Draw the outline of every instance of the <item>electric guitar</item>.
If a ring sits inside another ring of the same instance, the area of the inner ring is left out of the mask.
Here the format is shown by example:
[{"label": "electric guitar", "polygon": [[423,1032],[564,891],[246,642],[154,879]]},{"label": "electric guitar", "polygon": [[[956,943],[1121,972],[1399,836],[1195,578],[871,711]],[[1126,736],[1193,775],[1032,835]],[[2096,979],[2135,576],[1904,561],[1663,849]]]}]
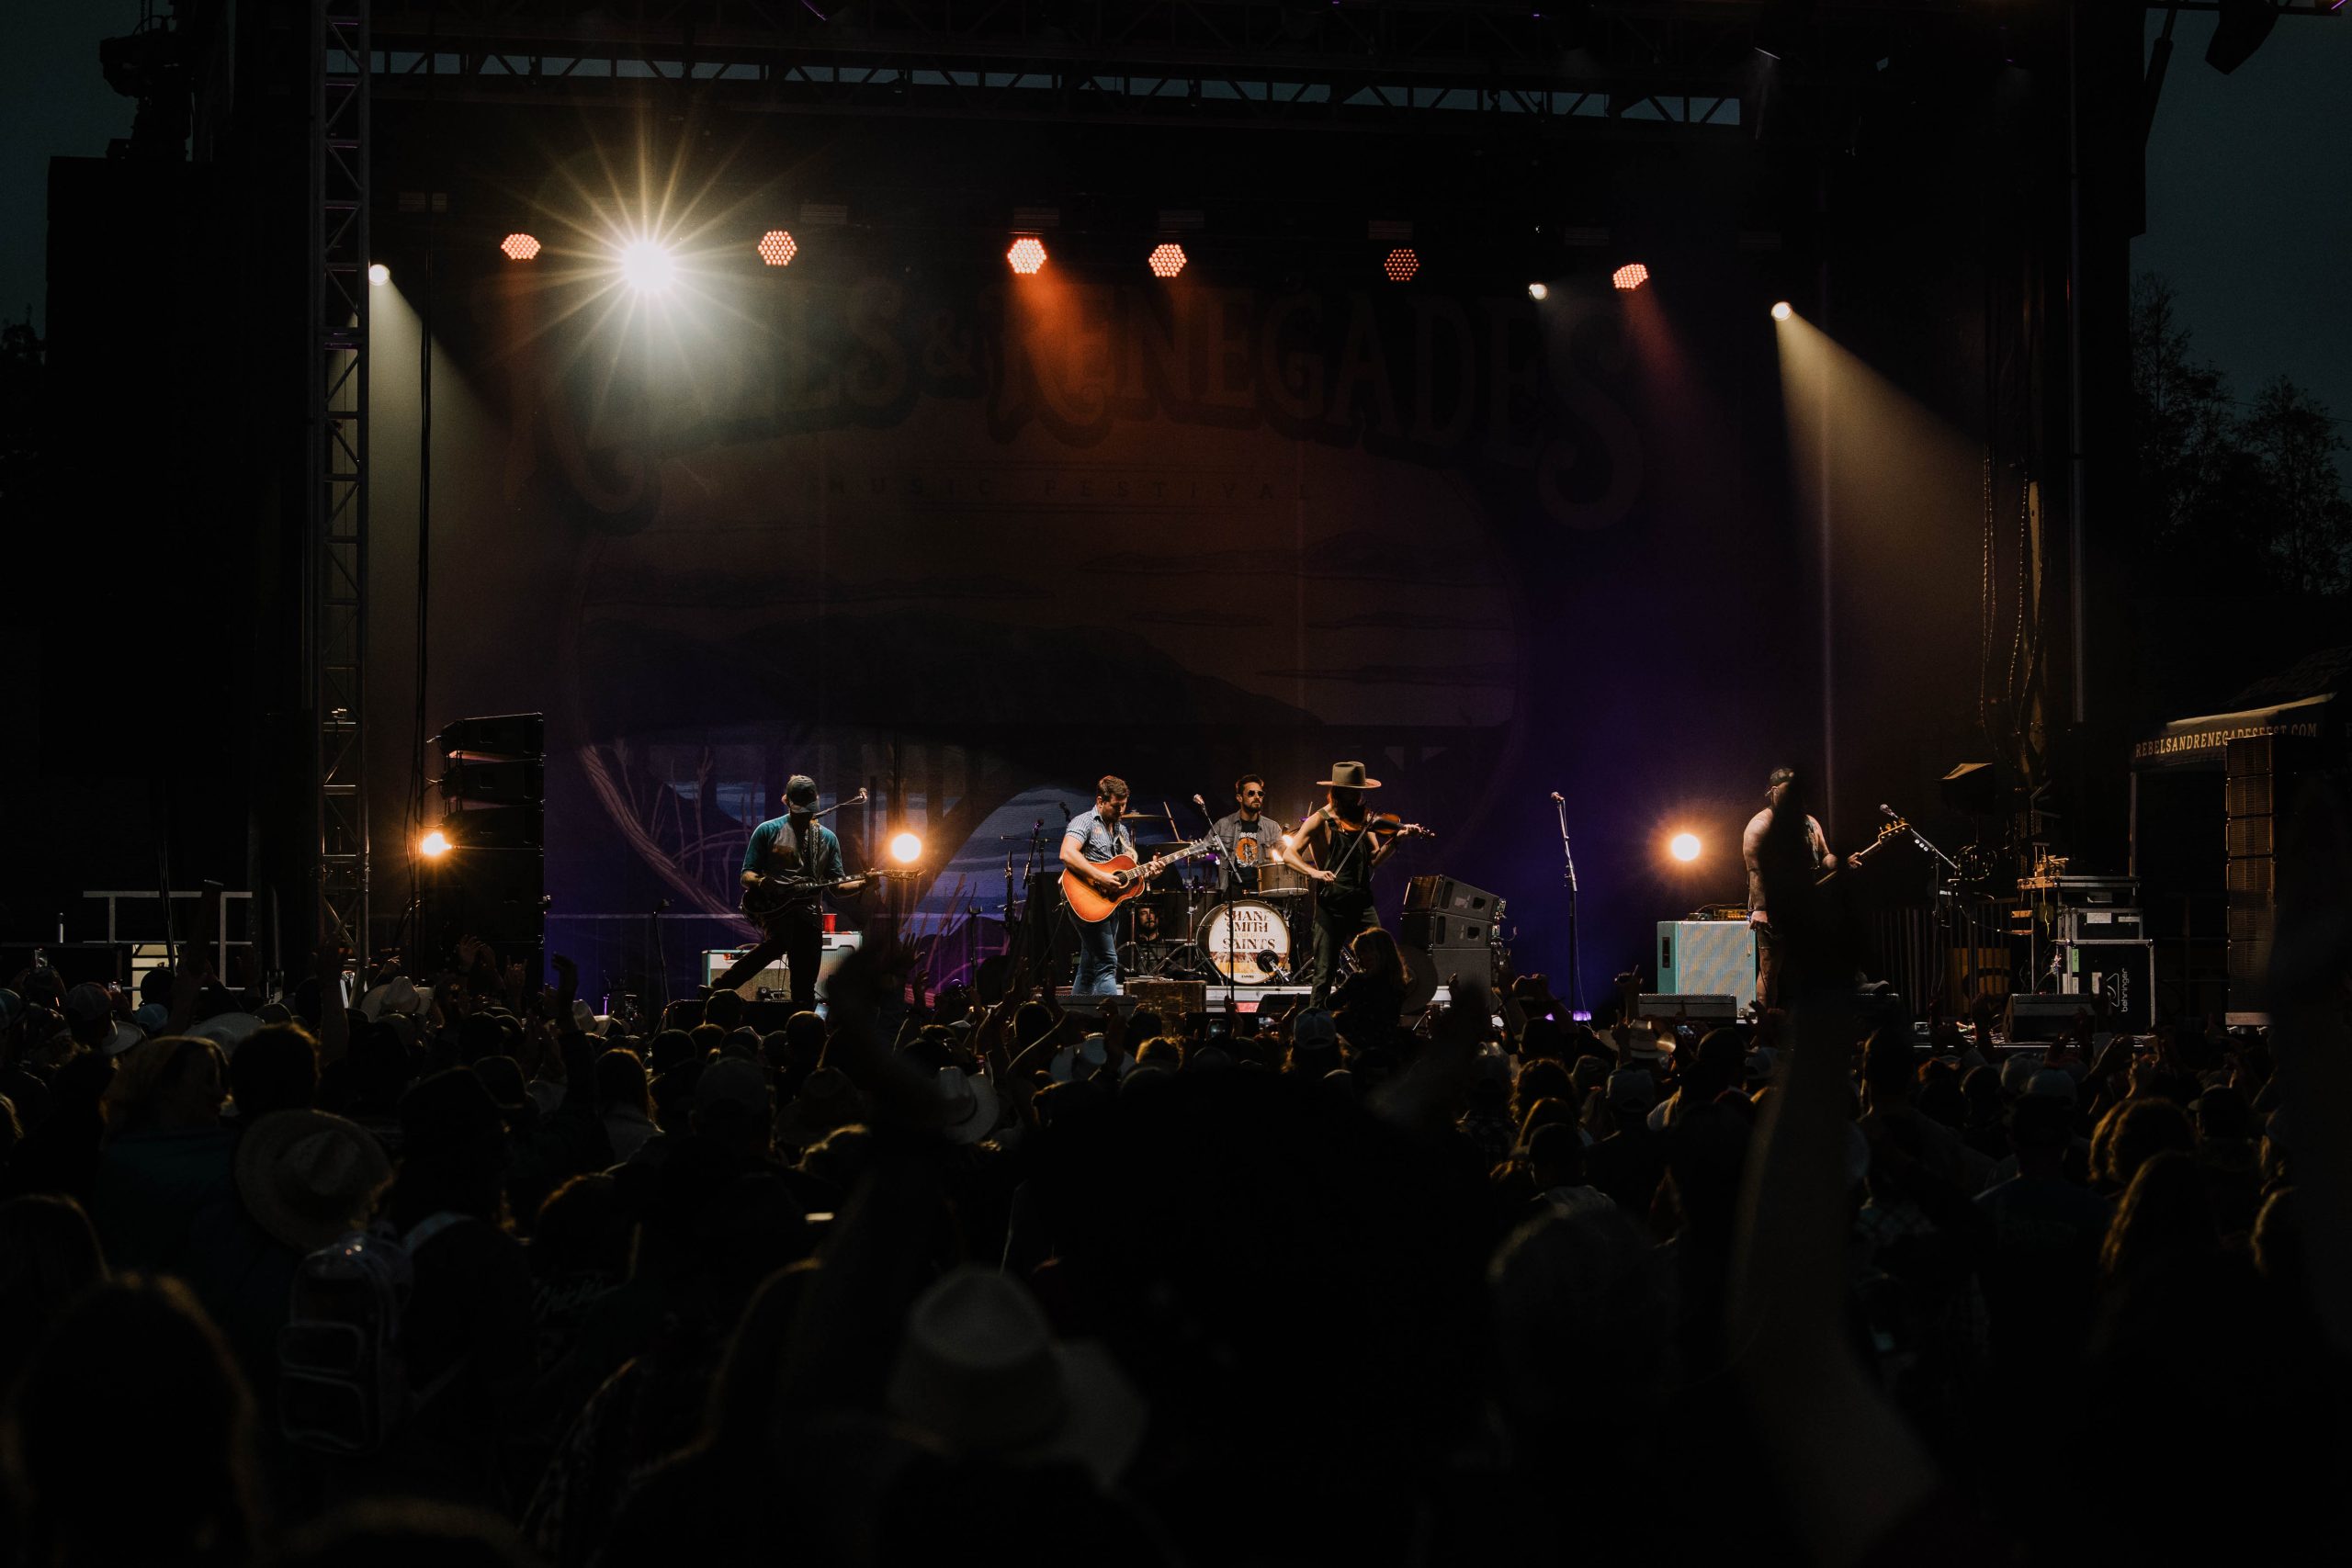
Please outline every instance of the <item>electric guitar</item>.
[{"label": "electric guitar", "polygon": [[1891,816],[1880,827],[1872,842],[1849,854],[1838,868],[1816,876],[1815,886],[1826,886],[1845,874],[1860,868],[1868,857],[1894,839],[1907,835],[1912,831],[1910,824],[1903,818]]},{"label": "electric guitar", "polygon": [[871,880],[910,879],[919,874],[912,868],[873,869],[835,879],[821,879],[771,876],[743,886],[739,903],[741,914],[760,923],[797,904],[816,899],[819,896]]},{"label": "electric guitar", "polygon": [[1219,841],[1213,836],[1195,840],[1138,866],[1133,855],[1122,854],[1105,862],[1091,863],[1095,871],[1114,877],[1120,885],[1116,894],[1105,894],[1080,877],[1077,873],[1065,866],[1060,882],[1070,912],[1084,924],[1098,924],[1112,915],[1120,905],[1142,893],[1153,876],[1167,867],[1220,848]]}]

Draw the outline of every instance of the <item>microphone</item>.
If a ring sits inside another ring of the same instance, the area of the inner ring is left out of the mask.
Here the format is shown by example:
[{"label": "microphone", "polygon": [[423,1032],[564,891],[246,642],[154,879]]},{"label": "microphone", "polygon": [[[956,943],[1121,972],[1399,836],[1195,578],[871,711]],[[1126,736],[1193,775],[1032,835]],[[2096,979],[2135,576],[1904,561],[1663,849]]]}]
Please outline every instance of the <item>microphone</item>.
[{"label": "microphone", "polygon": [[1206,808],[1204,797],[1200,794],[1195,794],[1191,796],[1192,802],[1204,812]]},{"label": "microphone", "polygon": [[1564,796],[1560,792],[1555,791],[1551,793],[1550,797],[1555,802],[1564,803]]},{"label": "microphone", "polygon": [[1877,808],[1883,816],[1889,818],[1897,818],[1898,815],[1887,803],[1880,803]]}]

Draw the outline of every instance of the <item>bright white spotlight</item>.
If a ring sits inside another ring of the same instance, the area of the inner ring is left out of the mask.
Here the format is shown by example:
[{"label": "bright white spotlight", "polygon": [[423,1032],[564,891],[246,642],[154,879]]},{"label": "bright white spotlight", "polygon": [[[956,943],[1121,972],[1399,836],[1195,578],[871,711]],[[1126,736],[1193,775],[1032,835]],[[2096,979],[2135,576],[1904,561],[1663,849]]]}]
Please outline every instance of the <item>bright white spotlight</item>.
[{"label": "bright white spotlight", "polygon": [[418,849],[421,853],[429,858],[437,858],[447,853],[452,847],[451,841],[442,830],[435,829],[425,833],[419,841]]},{"label": "bright white spotlight", "polygon": [[1770,310],[1771,317],[1776,321],[1784,321],[1792,318],[1792,310],[1789,302],[1782,300],[1775,303]]},{"label": "bright white spotlight", "polygon": [[1701,853],[1702,844],[1696,835],[1687,832],[1675,834],[1669,843],[1669,852],[1677,861],[1687,863],[1695,861]]},{"label": "bright white spotlight", "polygon": [[889,840],[889,852],[893,859],[902,864],[910,863],[917,860],[922,852],[922,840],[913,832],[899,832]]},{"label": "bright white spotlight", "polygon": [[1012,271],[1021,276],[1034,276],[1041,270],[1047,259],[1047,253],[1041,240],[1034,236],[1023,236],[1016,239],[1006,254],[1008,262]]},{"label": "bright white spotlight", "polygon": [[642,239],[632,243],[622,250],[619,260],[623,276],[629,286],[640,292],[652,293],[667,289],[675,279],[675,264],[669,252],[656,242]]},{"label": "bright white spotlight", "polygon": [[1527,291],[1531,299],[1539,301],[1545,299],[1548,296],[1548,287],[1544,282],[1538,281],[1528,284]]},{"label": "bright white spotlight", "polygon": [[387,265],[379,263],[369,265],[368,274],[370,286],[382,287],[390,283],[390,270]]}]

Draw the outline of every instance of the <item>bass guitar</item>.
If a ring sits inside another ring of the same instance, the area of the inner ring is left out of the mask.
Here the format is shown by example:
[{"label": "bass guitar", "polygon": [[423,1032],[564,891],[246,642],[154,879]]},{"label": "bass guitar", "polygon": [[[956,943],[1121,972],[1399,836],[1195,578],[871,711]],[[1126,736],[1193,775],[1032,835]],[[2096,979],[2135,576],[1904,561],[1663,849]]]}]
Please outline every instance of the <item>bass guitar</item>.
[{"label": "bass guitar", "polygon": [[1220,848],[1217,839],[1206,836],[1138,865],[1132,855],[1124,854],[1104,862],[1091,863],[1097,872],[1113,877],[1119,885],[1116,894],[1103,893],[1066,866],[1061,874],[1061,886],[1071,914],[1084,924],[1098,924],[1111,916],[1121,905],[1142,893],[1160,870]]},{"label": "bass guitar", "polygon": [[825,894],[870,881],[913,878],[918,873],[910,867],[870,870],[837,879],[818,879],[770,876],[743,887],[739,903],[741,913],[759,923],[797,905],[812,901]]},{"label": "bass guitar", "polygon": [[1909,836],[1912,831],[1911,825],[1902,817],[1892,816],[1879,828],[1872,842],[1849,854],[1838,868],[1821,874],[1815,878],[1815,886],[1826,886],[1847,874],[1860,868],[1869,857],[1895,839]]}]

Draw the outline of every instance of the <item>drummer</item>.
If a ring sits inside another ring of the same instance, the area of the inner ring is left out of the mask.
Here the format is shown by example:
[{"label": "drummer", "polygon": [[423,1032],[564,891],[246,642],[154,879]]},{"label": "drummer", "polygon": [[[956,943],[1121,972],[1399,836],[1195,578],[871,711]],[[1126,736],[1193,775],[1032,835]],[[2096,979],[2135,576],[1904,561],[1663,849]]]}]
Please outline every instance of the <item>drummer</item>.
[{"label": "drummer", "polygon": [[1252,894],[1261,890],[1261,868],[1290,864],[1282,845],[1285,827],[1276,818],[1264,813],[1266,784],[1261,777],[1250,773],[1236,780],[1234,789],[1238,809],[1215,822],[1212,830],[1222,847],[1218,889],[1221,894]]}]

